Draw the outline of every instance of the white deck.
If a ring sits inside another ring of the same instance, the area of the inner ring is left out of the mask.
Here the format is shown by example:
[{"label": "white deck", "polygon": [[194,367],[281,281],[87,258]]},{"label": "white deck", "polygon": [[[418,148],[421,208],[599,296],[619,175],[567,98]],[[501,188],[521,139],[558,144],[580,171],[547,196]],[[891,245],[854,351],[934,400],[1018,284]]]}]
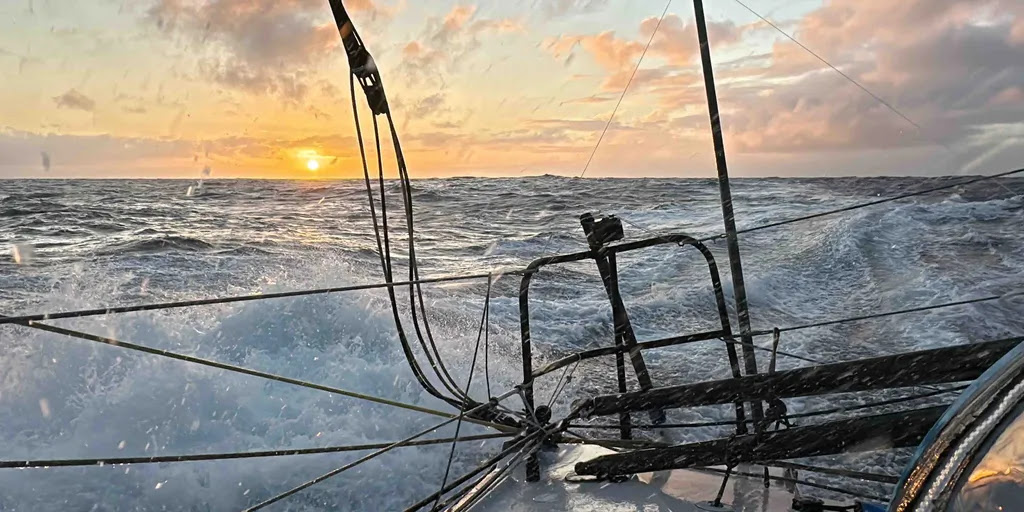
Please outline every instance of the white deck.
[{"label": "white deck", "polygon": [[[569,483],[564,480],[565,475],[572,474],[574,463],[612,452],[604,448],[593,446],[570,446],[561,448],[557,454],[542,454],[542,477],[538,483],[523,482],[523,471],[521,467],[478,505],[474,510],[487,511],[531,512],[550,511],[595,512],[685,512],[711,510],[706,504],[714,498],[721,484],[722,476],[686,470],[643,474],[625,483]],[[730,507],[724,510],[752,512],[788,512],[794,495],[777,482],[773,482],[769,489],[764,489],[763,480],[732,476],[729,480],[722,502]],[[748,472],[764,471],[760,467],[737,470]]]}]

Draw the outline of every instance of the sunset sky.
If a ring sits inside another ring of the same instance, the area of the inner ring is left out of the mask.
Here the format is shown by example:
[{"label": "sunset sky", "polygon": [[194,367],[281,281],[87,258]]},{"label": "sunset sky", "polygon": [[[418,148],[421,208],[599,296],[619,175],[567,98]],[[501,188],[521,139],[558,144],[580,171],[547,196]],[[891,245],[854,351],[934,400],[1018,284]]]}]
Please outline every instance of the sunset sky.
[{"label": "sunset sky", "polygon": [[[0,3],[0,177],[199,177],[207,166],[214,178],[346,178],[360,175],[348,87],[347,62],[326,0],[11,0]],[[728,155],[733,176],[777,176],[873,174],[983,174],[1024,167],[1024,3],[1019,0],[743,0],[750,6],[901,112],[901,117],[732,0],[705,0]],[[413,177],[567,175],[579,175],[665,6],[665,0],[535,0],[531,1],[347,0],[356,25],[381,70]],[[691,1],[674,0],[586,176],[713,176],[714,166]]]}]

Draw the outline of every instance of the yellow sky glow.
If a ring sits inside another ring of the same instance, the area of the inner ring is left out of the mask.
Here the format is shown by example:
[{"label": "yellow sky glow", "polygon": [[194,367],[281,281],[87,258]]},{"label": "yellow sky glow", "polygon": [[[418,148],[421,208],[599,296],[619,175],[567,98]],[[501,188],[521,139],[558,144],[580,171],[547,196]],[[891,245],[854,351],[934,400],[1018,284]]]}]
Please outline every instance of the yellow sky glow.
[{"label": "yellow sky glow", "polygon": [[[0,177],[196,177],[209,165],[212,177],[291,178],[295,177],[354,178],[363,175],[349,97],[348,64],[327,2],[258,0],[153,0],[123,3],[5,2],[0,8]],[[727,154],[732,175],[947,174],[1007,170],[1024,157],[1024,107],[1024,64],[1012,56],[1024,54],[1024,4],[1016,0],[987,0],[940,7],[928,1],[842,0],[802,2],[782,7],[772,0],[751,0],[751,4],[901,112],[901,118],[749,13],[728,2],[706,3]],[[382,75],[412,177],[466,176],[580,175],[659,19],[662,0],[538,3],[535,9],[518,2],[427,0],[352,0],[345,2]],[[681,1],[665,16],[592,161],[586,176],[711,176],[716,173],[690,4]],[[369,162],[376,161],[371,114],[360,92],[357,102]],[[393,162],[392,142],[385,118],[378,118],[384,162]]]}]

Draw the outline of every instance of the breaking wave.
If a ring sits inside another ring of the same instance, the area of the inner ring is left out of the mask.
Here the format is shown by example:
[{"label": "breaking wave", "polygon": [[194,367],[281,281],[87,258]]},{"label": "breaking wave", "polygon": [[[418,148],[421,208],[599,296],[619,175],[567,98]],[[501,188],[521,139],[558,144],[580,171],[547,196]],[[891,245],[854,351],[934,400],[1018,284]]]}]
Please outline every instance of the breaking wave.
[{"label": "breaking wave", "polygon": [[[35,247],[32,261],[0,260],[2,314],[379,282],[379,265],[361,183],[211,181],[204,184],[217,196],[182,199],[185,182],[5,182],[1,208],[17,210],[18,216],[0,216],[0,243]],[[5,459],[184,454],[393,441],[439,420],[415,413],[9,326],[0,326],[5,351],[0,363],[0,449]],[[741,238],[754,328],[782,326],[1018,290],[1023,266],[1024,180],[1002,180],[1010,192],[990,184],[752,233]],[[424,276],[464,273],[494,267],[517,268],[542,255],[586,249],[577,216],[586,211],[620,214],[629,240],[671,232],[708,235],[722,227],[714,182],[706,180],[569,180],[554,178],[425,180],[415,185],[418,245]],[[58,325],[434,408],[445,406],[420,389],[402,357],[385,292],[368,291],[59,321]],[[106,467],[0,470],[0,510],[166,510],[241,509],[359,457],[363,452],[231,461]],[[1004,301],[789,333],[781,338],[784,350],[832,361],[1023,334],[1016,295]],[[639,338],[649,339],[716,327],[717,318],[705,263],[695,250],[669,246],[619,257],[620,285]],[[534,344],[541,360],[611,342],[610,309],[592,262],[553,267],[535,276],[530,298]],[[448,446],[399,449],[283,502],[282,510],[388,510],[406,506],[439,487]],[[755,225],[937,184],[926,178],[823,180],[734,180],[735,203],[741,226]],[[424,289],[433,333],[456,379],[467,377],[485,283],[449,283]],[[490,375],[495,394],[520,381],[518,275],[493,283]],[[722,343],[709,342],[651,351],[649,362],[656,383],[724,377],[729,372]],[[613,389],[614,371],[607,360],[582,365],[556,405],[556,414],[584,393]],[[462,444],[457,452],[455,475],[496,450],[500,442]],[[397,262],[403,261],[406,237],[397,192],[389,211]],[[672,412],[673,421],[728,419],[726,407]],[[711,244],[731,305],[731,290],[724,244]],[[558,375],[539,383],[538,400],[548,400]],[[486,383],[477,374],[472,394],[483,401]],[[902,459],[858,461],[888,469]],[[686,440],[717,433],[712,429],[686,433]],[[781,369],[803,363],[779,359]],[[792,407],[821,405],[810,398]]]}]

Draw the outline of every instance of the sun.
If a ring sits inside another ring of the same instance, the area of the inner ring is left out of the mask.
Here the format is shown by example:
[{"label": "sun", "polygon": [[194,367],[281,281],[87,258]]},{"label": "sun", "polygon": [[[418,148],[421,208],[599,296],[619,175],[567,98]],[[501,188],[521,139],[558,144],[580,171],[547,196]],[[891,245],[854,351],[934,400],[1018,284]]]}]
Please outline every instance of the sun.
[{"label": "sun", "polygon": [[314,159],[310,159],[306,162],[306,166],[309,171],[316,171],[318,170],[320,166],[318,161]]}]

